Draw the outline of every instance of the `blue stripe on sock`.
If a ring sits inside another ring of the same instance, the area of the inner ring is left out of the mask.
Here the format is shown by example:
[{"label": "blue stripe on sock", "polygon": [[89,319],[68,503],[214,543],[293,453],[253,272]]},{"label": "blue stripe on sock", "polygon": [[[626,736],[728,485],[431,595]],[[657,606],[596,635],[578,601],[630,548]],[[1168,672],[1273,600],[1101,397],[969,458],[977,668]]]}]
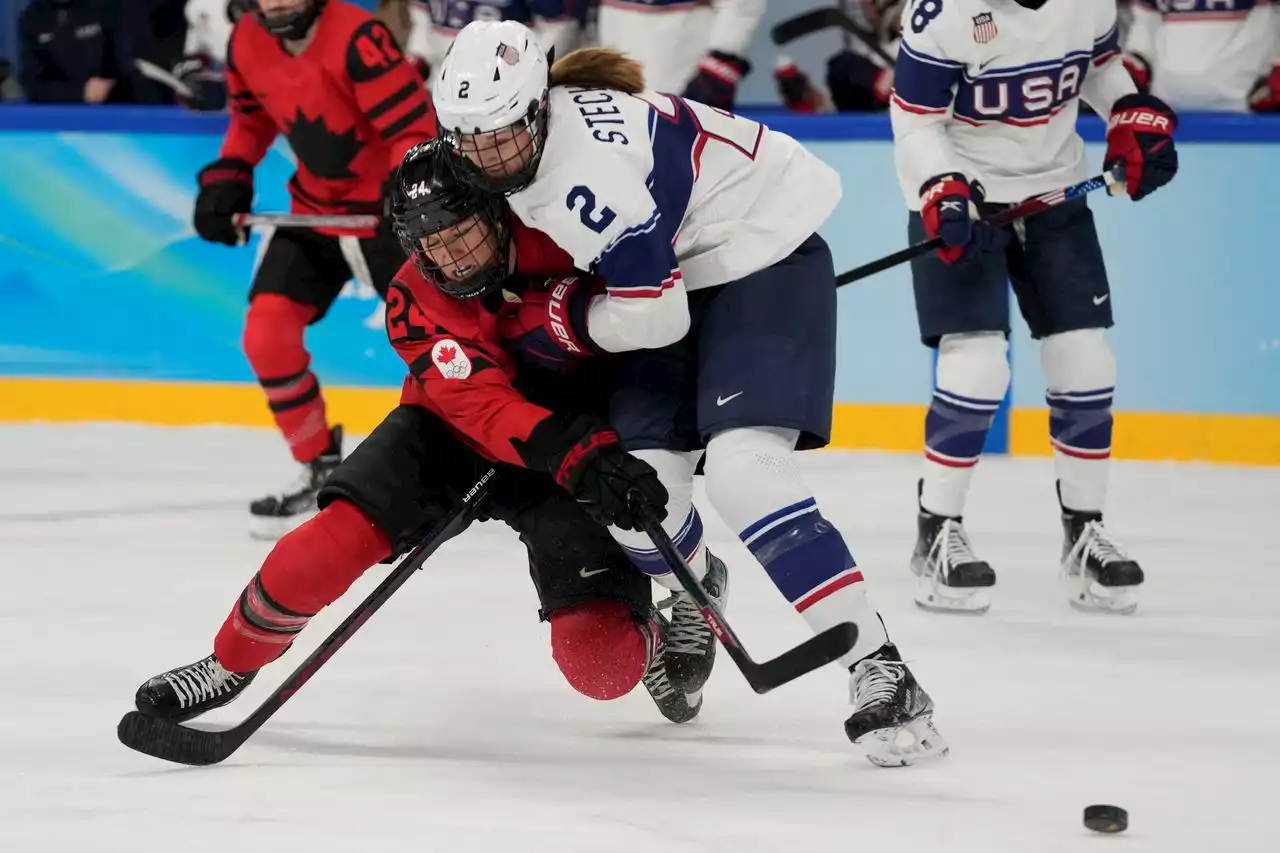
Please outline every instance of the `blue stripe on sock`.
[{"label": "blue stripe on sock", "polygon": [[[691,507],[681,528],[673,538],[673,542],[683,558],[688,561],[702,541],[704,533],[703,523],[696,507]],[[670,573],[670,568],[656,548],[644,549],[624,546],[624,550],[635,566],[641,571],[651,576],[661,576]]]},{"label": "blue stripe on sock", "polygon": [[927,413],[925,428],[925,443],[927,448],[945,456],[957,459],[972,459],[981,455],[988,431],[992,422],[994,411],[976,411],[955,406],[935,396]]},{"label": "blue stripe on sock", "polygon": [[[793,602],[840,573],[855,566],[855,562],[840,533],[816,509],[770,528],[748,546],[785,598]],[[802,505],[796,504],[776,512],[747,528],[743,536],[745,542],[749,531],[758,530],[771,520],[795,511]]]},{"label": "blue stripe on sock", "polygon": [[810,497],[777,510],[765,516],[747,527],[739,534],[739,538],[745,543],[761,530],[779,519],[788,515],[816,505],[814,498]]}]

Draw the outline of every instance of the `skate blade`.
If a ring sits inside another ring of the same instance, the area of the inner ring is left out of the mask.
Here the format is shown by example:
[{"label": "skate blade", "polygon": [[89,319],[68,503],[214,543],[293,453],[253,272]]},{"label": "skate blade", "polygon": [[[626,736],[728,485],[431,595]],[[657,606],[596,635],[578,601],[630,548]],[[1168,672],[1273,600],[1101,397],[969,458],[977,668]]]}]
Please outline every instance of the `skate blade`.
[{"label": "skate blade", "polygon": [[908,766],[945,757],[949,754],[949,747],[932,722],[930,713],[926,713],[900,726],[871,730],[853,742],[865,748],[867,759],[876,766],[885,768]]},{"label": "skate blade", "polygon": [[932,577],[920,577],[917,581],[914,599],[918,607],[929,612],[971,615],[981,615],[987,612],[991,607],[990,587],[952,588],[936,582]]},{"label": "skate blade", "polygon": [[1069,575],[1065,583],[1068,601],[1073,608],[1082,612],[1111,614],[1116,615],[1131,615],[1138,607],[1137,586],[1104,587],[1086,576]]},{"label": "skate blade", "polygon": [[276,541],[315,516],[318,512],[313,511],[289,516],[250,516],[248,531],[251,538],[266,541]]}]

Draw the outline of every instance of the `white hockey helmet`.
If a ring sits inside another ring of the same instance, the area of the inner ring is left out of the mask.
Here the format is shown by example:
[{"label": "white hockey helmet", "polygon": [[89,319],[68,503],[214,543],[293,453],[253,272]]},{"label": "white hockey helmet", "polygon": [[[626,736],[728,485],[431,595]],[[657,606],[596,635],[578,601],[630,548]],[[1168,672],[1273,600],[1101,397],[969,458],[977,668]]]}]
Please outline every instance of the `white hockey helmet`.
[{"label": "white hockey helmet", "polygon": [[432,95],[442,136],[480,167],[484,188],[509,194],[525,187],[534,179],[545,139],[549,65],[537,38],[529,28],[516,21],[473,21],[461,30],[444,57]]}]

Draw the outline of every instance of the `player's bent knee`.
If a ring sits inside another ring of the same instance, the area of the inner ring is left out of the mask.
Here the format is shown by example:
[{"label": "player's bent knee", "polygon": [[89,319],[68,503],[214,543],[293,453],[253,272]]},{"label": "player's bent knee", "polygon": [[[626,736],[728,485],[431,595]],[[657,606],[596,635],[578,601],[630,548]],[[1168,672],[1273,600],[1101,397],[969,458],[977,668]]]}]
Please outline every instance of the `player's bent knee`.
[{"label": "player's bent knee", "polygon": [[935,383],[937,388],[977,400],[1002,400],[1007,390],[1011,376],[1007,358],[1008,342],[1002,331],[943,335],[939,344]]},{"label": "player's bent knee", "polygon": [[752,504],[758,503],[760,498],[778,494],[780,487],[801,485],[802,479],[793,453],[799,436],[798,430],[773,427],[745,427],[725,430],[717,433],[708,441],[705,474],[708,499],[721,514],[739,515],[731,509],[745,502]]},{"label": "player's bent knee", "polygon": [[1105,329],[1078,330],[1047,336],[1042,340],[1041,359],[1047,384],[1050,389],[1079,391],[1108,389],[1114,387],[1116,380],[1116,364],[1113,352],[1106,338]]},{"label": "player's bent knee", "polygon": [[256,375],[260,377],[273,378],[305,369],[308,361],[304,345],[304,330],[314,316],[315,308],[292,300],[279,294],[261,294],[254,297],[247,313],[242,338],[243,349]]},{"label": "player's bent knee", "polygon": [[552,656],[565,678],[576,691],[596,700],[612,700],[627,694],[639,683],[647,665],[646,639],[629,608],[617,602],[595,601],[559,609],[550,614]]}]

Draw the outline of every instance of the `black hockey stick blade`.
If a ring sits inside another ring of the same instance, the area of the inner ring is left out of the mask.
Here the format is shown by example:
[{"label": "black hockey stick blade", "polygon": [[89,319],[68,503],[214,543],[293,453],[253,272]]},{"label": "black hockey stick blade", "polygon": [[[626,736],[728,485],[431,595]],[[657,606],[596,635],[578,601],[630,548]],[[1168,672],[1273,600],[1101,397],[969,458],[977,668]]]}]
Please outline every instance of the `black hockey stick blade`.
[{"label": "black hockey stick blade", "polygon": [[491,468],[431,532],[300,665],[269,697],[242,722],[226,730],[200,730],[133,711],[124,715],[117,728],[118,738],[122,744],[136,751],[172,762],[190,765],[206,765],[219,763],[230,756],[298,691],[423,564],[444,542],[462,532],[474,515],[487,490],[489,482],[496,472]]},{"label": "black hockey stick blade", "polygon": [[763,694],[834,661],[852,649],[858,639],[858,629],[854,624],[845,622],[828,629],[773,659],[760,663],[752,659],[720,609],[691,571],[650,507],[640,506],[638,512],[642,530],[648,535],[681,585],[699,607],[704,619],[716,635],[722,646],[755,692]]},{"label": "black hockey stick blade", "polygon": [[781,22],[775,26],[771,32],[771,38],[775,45],[782,46],[792,41],[832,28],[836,28],[858,40],[881,61],[885,67],[893,68],[895,61],[885,50],[875,33],[861,27],[842,10],[835,7],[826,7],[809,11]]}]

